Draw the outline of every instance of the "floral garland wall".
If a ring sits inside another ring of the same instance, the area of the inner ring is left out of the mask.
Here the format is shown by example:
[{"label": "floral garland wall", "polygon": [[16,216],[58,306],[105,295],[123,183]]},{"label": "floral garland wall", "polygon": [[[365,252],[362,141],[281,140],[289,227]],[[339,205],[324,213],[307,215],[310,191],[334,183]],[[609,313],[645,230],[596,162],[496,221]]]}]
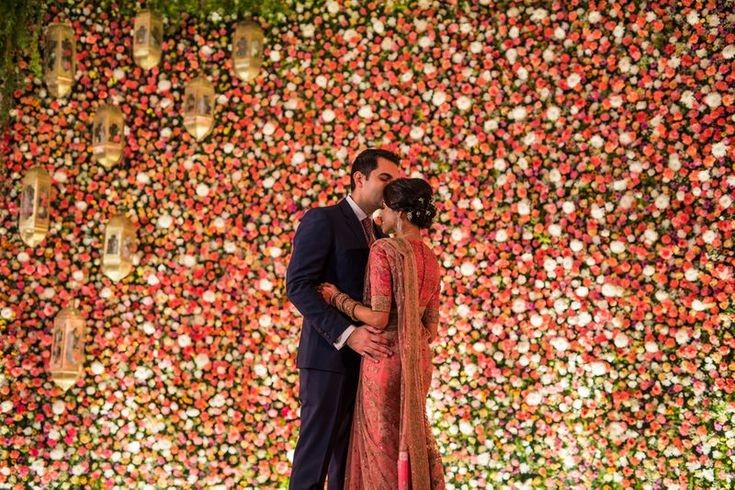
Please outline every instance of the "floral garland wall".
[{"label": "floral garland wall", "polygon": [[[532,487],[725,487],[735,476],[735,381],[733,211],[735,136],[735,19],[726,2],[562,2],[530,7],[524,2],[419,2],[387,9],[382,2],[293,4],[293,17],[281,27],[266,27],[266,58],[260,77],[246,85],[232,74],[229,45],[233,23],[226,19],[186,20],[166,41],[163,63],[147,73],[134,65],[131,53],[131,19],[100,11],[91,1],[48,12],[48,20],[69,19],[77,36],[78,77],[70,97],[54,100],[29,72],[4,136],[0,202],[0,487],[19,488],[62,482],[81,487],[232,486],[274,488],[286,485],[298,429],[296,349],[301,319],[284,294],[284,275],[294,230],[304,209],[338,200],[349,188],[349,162],[362,147],[383,146],[402,153],[407,172],[425,176],[437,190],[438,221],[429,235],[443,262],[442,337],[435,349],[436,373],[428,404],[451,488]],[[88,324],[85,375],[64,394],[46,373],[54,316],[76,298]],[[21,175],[34,164],[46,167],[53,179],[52,228],[37,248],[24,246],[17,231]],[[115,284],[99,271],[104,222],[124,211],[138,227],[139,247],[132,275]],[[97,107],[108,100],[118,104],[127,119],[124,161],[107,172],[92,160],[90,125]],[[183,129],[181,107],[185,83],[201,72],[213,82],[218,93],[215,130],[199,144]]]}]

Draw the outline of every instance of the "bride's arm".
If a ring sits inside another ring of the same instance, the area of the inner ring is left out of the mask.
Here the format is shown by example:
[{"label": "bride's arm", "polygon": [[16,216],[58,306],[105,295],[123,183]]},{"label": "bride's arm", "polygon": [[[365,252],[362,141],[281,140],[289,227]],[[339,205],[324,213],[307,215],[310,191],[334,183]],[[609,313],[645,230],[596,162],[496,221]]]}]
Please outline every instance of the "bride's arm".
[{"label": "bride's arm", "polygon": [[354,320],[382,329],[387,326],[389,317],[389,312],[375,311],[370,308],[351,298],[346,293],[340,292],[333,284],[325,283],[319,287],[319,291],[326,302],[334,306],[339,310]]}]

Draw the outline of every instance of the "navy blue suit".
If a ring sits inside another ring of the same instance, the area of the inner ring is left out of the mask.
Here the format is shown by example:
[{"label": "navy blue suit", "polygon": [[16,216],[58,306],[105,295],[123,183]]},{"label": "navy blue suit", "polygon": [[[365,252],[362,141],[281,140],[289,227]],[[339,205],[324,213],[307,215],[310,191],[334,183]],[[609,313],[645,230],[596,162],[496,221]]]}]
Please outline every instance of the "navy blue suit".
[{"label": "navy blue suit", "polygon": [[359,374],[360,357],[346,345],[339,351],[333,346],[348,326],[353,323],[350,319],[323,301],[316,288],[321,282],[330,282],[353,298],[363,298],[364,275],[369,253],[367,238],[357,217],[347,201],[343,200],[336,205],[312,209],[306,212],[295,234],[291,258],[287,270],[286,285],[288,297],[304,317],[297,357],[297,366],[300,370],[301,425],[299,439],[295,451],[290,484],[291,489],[323,489],[325,477],[329,472],[329,489],[341,489],[343,485],[352,416]]}]

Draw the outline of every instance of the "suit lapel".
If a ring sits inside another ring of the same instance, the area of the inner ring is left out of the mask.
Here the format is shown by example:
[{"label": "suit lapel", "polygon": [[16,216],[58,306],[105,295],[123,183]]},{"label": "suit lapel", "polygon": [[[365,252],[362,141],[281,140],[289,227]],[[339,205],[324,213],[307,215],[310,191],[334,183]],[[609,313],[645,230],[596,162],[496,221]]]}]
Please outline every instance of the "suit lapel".
[{"label": "suit lapel", "polygon": [[360,222],[352,209],[346,199],[343,199],[337,204],[341,211],[349,228],[352,232],[354,236],[364,247],[368,248],[367,238]]}]

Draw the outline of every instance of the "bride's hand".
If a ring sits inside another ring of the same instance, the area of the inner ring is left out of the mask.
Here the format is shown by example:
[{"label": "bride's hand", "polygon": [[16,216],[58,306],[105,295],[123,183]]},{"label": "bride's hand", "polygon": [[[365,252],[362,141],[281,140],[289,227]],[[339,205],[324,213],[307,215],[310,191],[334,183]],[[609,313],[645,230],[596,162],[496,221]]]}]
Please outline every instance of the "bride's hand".
[{"label": "bride's hand", "polygon": [[323,283],[318,286],[317,290],[321,295],[324,301],[329,304],[332,304],[332,300],[340,291],[333,284],[329,283]]}]

